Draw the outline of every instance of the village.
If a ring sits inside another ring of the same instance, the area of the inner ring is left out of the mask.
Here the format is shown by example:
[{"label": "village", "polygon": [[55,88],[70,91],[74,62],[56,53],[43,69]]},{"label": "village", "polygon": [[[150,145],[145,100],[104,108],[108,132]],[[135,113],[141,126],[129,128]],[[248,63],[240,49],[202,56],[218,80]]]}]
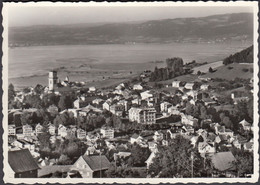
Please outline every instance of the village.
[{"label": "village", "polygon": [[[165,177],[247,177],[253,173],[253,115],[252,111],[253,93],[253,83],[252,79],[241,81],[246,90],[241,93],[230,90],[228,95],[221,93],[226,89],[213,84],[214,79],[204,78],[199,75],[195,81],[172,80],[170,84],[162,85],[155,83],[151,86],[146,79],[150,77],[146,71],[136,78],[111,88],[97,88],[93,86],[86,88],[79,82],[71,82],[67,76],[62,82],[58,77],[58,71],[50,71],[48,78],[48,87],[39,85],[16,92],[14,85],[9,85],[8,134],[8,162],[11,173],[7,173],[12,177],[65,178],[100,178],[133,177],[142,178]],[[175,172],[176,165],[179,170]]]}]

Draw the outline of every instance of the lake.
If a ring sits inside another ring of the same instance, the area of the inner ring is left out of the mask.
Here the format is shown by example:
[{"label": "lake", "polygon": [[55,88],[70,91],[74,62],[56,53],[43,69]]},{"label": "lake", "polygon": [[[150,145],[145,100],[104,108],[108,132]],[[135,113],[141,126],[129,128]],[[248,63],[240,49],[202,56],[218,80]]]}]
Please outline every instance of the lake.
[{"label": "lake", "polygon": [[140,72],[146,69],[153,70],[155,66],[161,67],[165,66],[165,63],[156,63],[151,61],[165,61],[165,59],[173,57],[182,57],[185,63],[194,60],[198,62],[212,62],[219,61],[233,53],[237,52],[250,46],[252,44],[250,43],[233,42],[235,43],[223,44],[213,44],[181,43],[159,44],[138,44],[90,45],[70,45],[48,46],[22,47],[13,48],[8,50],[9,64],[9,83],[13,83],[17,87],[21,87],[35,85],[39,83],[47,86],[47,79],[48,71],[54,69],[58,69],[58,75],[62,80],[67,76],[69,76],[71,80],[89,82],[95,80],[100,80],[114,76],[118,76],[126,74],[132,74]]}]

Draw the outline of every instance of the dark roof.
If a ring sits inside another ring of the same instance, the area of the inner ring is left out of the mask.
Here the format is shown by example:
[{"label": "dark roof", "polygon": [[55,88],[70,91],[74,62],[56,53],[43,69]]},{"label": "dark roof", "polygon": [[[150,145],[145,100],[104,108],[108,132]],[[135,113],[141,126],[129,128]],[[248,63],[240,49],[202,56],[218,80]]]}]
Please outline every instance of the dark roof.
[{"label": "dark roof", "polygon": [[35,170],[39,169],[39,167],[32,156],[28,149],[24,149],[22,150],[12,151],[8,151],[8,162],[12,169],[15,173],[24,172],[28,171]]},{"label": "dark roof", "polygon": [[102,166],[102,170],[108,169],[109,168],[111,164],[105,155],[100,155],[102,156],[96,155],[91,155],[93,156],[89,155],[91,156],[87,155],[82,156],[83,158],[89,166],[93,171],[97,171],[101,170],[101,166]]},{"label": "dark roof", "polygon": [[212,156],[212,162],[214,166],[216,169],[221,171],[232,170],[234,169],[234,164],[232,163],[236,160],[235,158],[231,152],[219,152]]}]

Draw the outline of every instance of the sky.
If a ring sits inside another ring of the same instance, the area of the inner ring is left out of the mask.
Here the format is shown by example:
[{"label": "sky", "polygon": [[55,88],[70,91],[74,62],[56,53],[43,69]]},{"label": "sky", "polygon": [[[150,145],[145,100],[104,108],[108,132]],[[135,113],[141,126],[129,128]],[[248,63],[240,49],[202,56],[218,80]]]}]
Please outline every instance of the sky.
[{"label": "sky", "polygon": [[118,22],[139,21],[150,20],[169,19],[191,17],[201,17],[218,14],[249,12],[253,13],[253,8],[246,6],[202,6],[204,7],[198,6],[194,7],[188,6],[183,7],[169,6],[150,6],[147,4],[144,6],[85,6],[83,7],[76,4],[72,6],[40,6],[36,4],[36,6],[24,6],[18,5],[12,6],[8,6],[8,22],[9,26],[20,26],[43,25],[61,25],[83,23],[95,23]]}]

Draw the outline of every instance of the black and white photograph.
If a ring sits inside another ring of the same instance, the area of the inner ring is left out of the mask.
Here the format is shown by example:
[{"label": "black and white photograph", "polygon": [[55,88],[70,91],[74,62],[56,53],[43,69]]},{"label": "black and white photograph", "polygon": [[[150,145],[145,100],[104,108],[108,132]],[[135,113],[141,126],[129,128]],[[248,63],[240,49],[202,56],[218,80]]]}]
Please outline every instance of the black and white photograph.
[{"label": "black and white photograph", "polygon": [[3,43],[2,70],[3,92],[2,102],[3,124],[4,183],[80,183],[162,183],[191,182],[195,183],[230,182],[257,182],[259,177],[258,132],[258,57],[258,2],[178,2],[109,3],[103,2],[81,3],[53,3],[49,2],[27,3],[3,3]]}]

